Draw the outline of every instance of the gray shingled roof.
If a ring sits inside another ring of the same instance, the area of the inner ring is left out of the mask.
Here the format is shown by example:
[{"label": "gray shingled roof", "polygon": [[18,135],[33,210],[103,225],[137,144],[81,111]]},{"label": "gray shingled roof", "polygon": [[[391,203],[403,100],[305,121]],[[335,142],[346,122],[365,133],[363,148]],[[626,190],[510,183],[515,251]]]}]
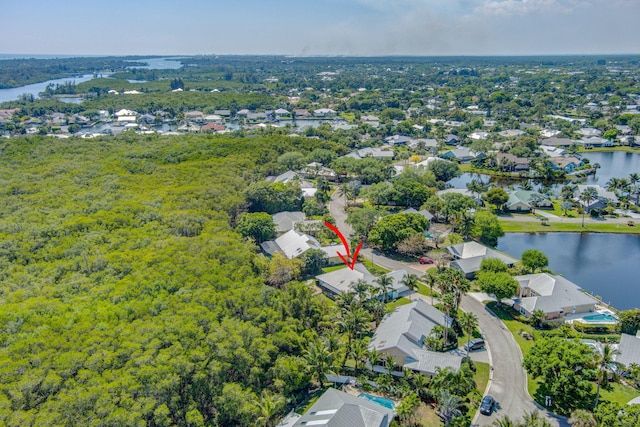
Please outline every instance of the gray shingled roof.
[{"label": "gray shingled roof", "polygon": [[451,263],[451,267],[458,268],[466,274],[473,273],[480,270],[481,262],[485,259],[499,259],[508,265],[514,264],[518,260],[473,241],[451,246],[445,248],[457,259]]},{"label": "gray shingled roof", "polygon": [[521,288],[529,288],[539,296],[521,298],[519,303],[527,312],[532,313],[537,310],[541,310],[546,313],[553,313],[565,311],[571,307],[598,303],[597,299],[581,291],[579,286],[560,276],[552,275],[545,273],[515,276]]},{"label": "gray shingled roof", "polygon": [[395,416],[393,411],[378,404],[359,397],[353,396],[330,387],[316,402],[293,426],[301,426],[352,427],[388,427]]},{"label": "gray shingled roof", "polygon": [[433,352],[425,349],[415,350],[413,352],[415,357],[414,361],[405,364],[403,367],[431,375],[435,374],[438,367],[442,369],[449,367],[456,371],[460,369],[462,361],[462,357],[454,354]]},{"label": "gray shingled roof", "polygon": [[445,321],[445,315],[434,307],[421,300],[417,300],[411,303],[401,306],[385,316],[374,334],[368,346],[370,350],[375,349],[380,352],[388,351],[393,349],[397,349],[404,353],[406,357],[413,357],[414,350],[423,348],[423,341],[431,332],[434,327],[438,325],[443,325]]},{"label": "gray shingled roof", "polygon": [[273,221],[275,225],[276,232],[280,233],[289,231],[293,229],[296,223],[301,222],[305,220],[306,216],[303,212],[295,211],[292,212],[287,211],[283,212],[279,212],[272,215]]},{"label": "gray shingled roof", "polygon": [[301,255],[308,250],[311,249],[321,250],[321,246],[316,239],[303,233],[301,233],[295,230],[291,230],[278,238],[274,241],[267,241],[262,243],[261,246],[265,252],[271,255],[281,252],[289,259],[295,258]]},{"label": "gray shingled roof", "polygon": [[619,353],[616,357],[616,361],[626,366],[630,366],[633,363],[640,364],[640,337],[627,334],[623,333],[618,348]]}]

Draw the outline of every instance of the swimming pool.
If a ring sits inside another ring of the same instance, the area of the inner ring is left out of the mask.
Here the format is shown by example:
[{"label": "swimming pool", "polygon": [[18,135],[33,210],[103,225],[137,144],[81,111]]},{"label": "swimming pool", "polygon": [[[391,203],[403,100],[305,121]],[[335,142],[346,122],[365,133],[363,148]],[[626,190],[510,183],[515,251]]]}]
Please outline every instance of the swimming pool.
[{"label": "swimming pool", "polygon": [[395,404],[392,400],[382,397],[372,395],[364,393],[362,393],[357,396],[378,404],[384,407],[389,409],[394,410],[395,406]]},{"label": "swimming pool", "polygon": [[589,315],[582,318],[582,320],[588,323],[597,323],[612,322],[616,322],[619,320],[618,319],[610,314],[602,313],[598,313],[600,314]]}]

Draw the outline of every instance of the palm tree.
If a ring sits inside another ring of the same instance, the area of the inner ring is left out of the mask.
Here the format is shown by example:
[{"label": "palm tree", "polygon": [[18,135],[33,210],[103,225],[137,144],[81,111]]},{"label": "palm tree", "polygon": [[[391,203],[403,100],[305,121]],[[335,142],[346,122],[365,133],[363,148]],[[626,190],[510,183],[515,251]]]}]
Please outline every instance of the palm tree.
[{"label": "palm tree", "polygon": [[545,200],[544,199],[542,195],[538,193],[532,193],[529,199],[529,203],[532,209],[532,213],[535,213],[535,210],[541,201]]},{"label": "palm tree", "polygon": [[470,312],[463,312],[460,316],[458,320],[459,324],[462,329],[467,335],[467,357],[469,357],[469,344],[473,330],[478,326],[478,318],[474,313]]},{"label": "palm tree", "polygon": [[640,173],[638,173],[634,172],[629,175],[629,181],[632,187],[632,191],[635,192],[636,196],[636,204],[638,204],[638,199],[640,196],[640,192],[637,186],[638,183],[640,183]]},{"label": "palm tree", "polygon": [[568,215],[567,214],[567,211],[573,208],[573,203],[569,201],[563,201],[561,204],[561,208],[563,211],[564,216]]},{"label": "palm tree", "polygon": [[443,306],[445,314],[444,323],[444,340],[443,344],[446,348],[448,340],[448,333],[450,325],[450,319],[452,315],[455,305],[455,299],[452,293],[447,293],[441,298],[441,302]]},{"label": "palm tree", "polygon": [[587,187],[580,195],[580,200],[584,205],[583,210],[582,227],[584,227],[584,220],[585,214],[592,201],[596,200],[597,196],[597,191],[592,187]]},{"label": "palm tree", "polygon": [[254,404],[258,409],[260,416],[256,421],[256,426],[267,427],[271,427],[275,425],[275,423],[273,419],[278,413],[285,402],[283,396],[279,395],[274,395],[267,390],[263,390],[260,398],[254,401]]},{"label": "palm tree", "polygon": [[612,347],[607,342],[602,348],[602,353],[598,354],[597,361],[597,385],[596,398],[594,408],[596,408],[599,402],[599,395],[602,382],[608,380],[608,374],[610,371],[610,366],[617,363],[614,360],[614,356],[620,353]]},{"label": "palm tree", "polygon": [[418,286],[418,278],[416,275],[412,274],[408,274],[401,280],[401,284],[405,286],[409,289],[413,291],[417,290]]},{"label": "palm tree", "polygon": [[382,358],[379,352],[374,348],[368,353],[367,359],[370,365],[372,370],[375,366],[379,365],[382,360]]},{"label": "palm tree", "polygon": [[396,370],[398,366],[397,360],[396,360],[395,356],[391,355],[392,354],[387,354],[384,360],[384,365],[388,372],[390,374]]},{"label": "palm tree", "polygon": [[396,411],[400,419],[408,423],[412,421],[415,415],[415,409],[420,405],[420,401],[417,394],[414,392],[410,392],[412,393],[407,394],[397,408]]},{"label": "palm tree", "polygon": [[563,200],[570,200],[574,198],[575,192],[577,190],[577,186],[572,184],[568,184],[564,186],[563,186],[561,190],[561,195]]},{"label": "palm tree", "polygon": [[373,316],[376,327],[379,325],[385,313],[386,308],[385,304],[382,300],[376,299],[371,299],[367,305]]},{"label": "palm tree", "polygon": [[350,353],[351,358],[354,360],[355,366],[355,370],[356,374],[358,373],[359,363],[364,361],[368,355],[368,351],[367,346],[363,340],[356,340],[353,344]]},{"label": "palm tree", "polygon": [[455,417],[461,415],[460,407],[462,403],[462,399],[459,396],[452,394],[445,390],[441,390],[438,400],[438,410],[443,418],[445,422],[445,426],[448,426]]},{"label": "palm tree", "polygon": [[507,415],[503,415],[502,417],[496,420],[492,423],[492,426],[497,427],[517,427],[517,424],[512,421]]},{"label": "palm tree", "polygon": [[524,427],[552,427],[552,425],[546,418],[542,417],[538,411],[533,411],[528,413],[525,412],[521,425]]},{"label": "palm tree", "polygon": [[434,286],[437,282],[437,278],[435,274],[431,270],[427,270],[423,276],[422,275],[422,280],[429,286],[431,298],[431,305],[433,305],[433,288]]},{"label": "palm tree", "polygon": [[352,288],[355,293],[359,302],[362,302],[367,300],[369,296],[371,289],[371,285],[366,281],[362,279],[358,279]]},{"label": "palm tree", "polygon": [[308,347],[303,354],[308,368],[311,372],[312,378],[318,381],[322,389],[324,386],[324,382],[325,374],[329,372],[333,363],[334,353],[330,352],[326,344],[321,341],[314,341],[308,345]]},{"label": "palm tree", "polygon": [[568,420],[572,427],[597,427],[598,424],[594,417],[592,413],[586,410],[582,409],[578,409],[571,413],[571,417]]},{"label": "palm tree", "polygon": [[471,232],[475,223],[475,216],[472,214],[467,212],[463,212],[460,216],[458,220],[459,231],[461,235],[462,235],[464,239],[468,239]]},{"label": "palm tree", "polygon": [[379,287],[383,302],[385,302],[386,304],[387,297],[390,289],[392,289],[393,281],[390,276],[385,275],[378,277],[375,281],[375,282]]}]

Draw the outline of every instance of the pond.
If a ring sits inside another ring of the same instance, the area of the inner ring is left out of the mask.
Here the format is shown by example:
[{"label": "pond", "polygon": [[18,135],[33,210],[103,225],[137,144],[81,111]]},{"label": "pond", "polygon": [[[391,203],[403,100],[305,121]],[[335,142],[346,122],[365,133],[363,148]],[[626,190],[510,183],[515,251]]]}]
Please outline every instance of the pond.
[{"label": "pond", "polygon": [[[629,174],[634,173],[640,173],[640,152],[636,153],[630,153],[619,151],[613,152],[604,152],[584,153],[584,157],[589,159],[591,164],[598,163],[602,166],[595,175],[590,175],[586,178],[579,180],[573,181],[574,183],[585,184],[597,184],[604,187],[608,180],[613,177],[622,178],[628,178]],[[486,183],[491,183],[500,187],[518,186],[522,184],[525,180],[512,179],[500,177],[494,177],[484,174],[466,172],[446,183],[453,188],[466,188],[466,184],[474,180],[476,180]],[[546,186],[551,188],[552,192],[559,193],[562,186],[566,183],[543,183],[536,180],[530,179],[533,189],[538,190]]]},{"label": "pond", "polygon": [[550,269],[563,276],[594,295],[601,296],[603,302],[610,303],[615,309],[626,310],[640,307],[640,284],[638,263],[640,259],[640,236],[624,234],[555,233],[509,233],[499,239],[497,249],[519,259],[523,251],[530,249],[538,249],[548,256]]}]

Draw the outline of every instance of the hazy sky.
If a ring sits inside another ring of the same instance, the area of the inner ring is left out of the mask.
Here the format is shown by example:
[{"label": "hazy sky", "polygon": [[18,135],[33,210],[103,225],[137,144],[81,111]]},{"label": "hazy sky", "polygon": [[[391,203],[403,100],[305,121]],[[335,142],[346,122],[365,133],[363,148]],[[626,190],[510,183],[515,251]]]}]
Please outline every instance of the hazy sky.
[{"label": "hazy sky", "polygon": [[224,0],[127,0],[63,0],[21,0],[4,3],[0,11],[0,53],[121,55],[148,54],[280,54],[303,55],[478,55],[640,53],[640,38],[638,31],[640,0]]}]

